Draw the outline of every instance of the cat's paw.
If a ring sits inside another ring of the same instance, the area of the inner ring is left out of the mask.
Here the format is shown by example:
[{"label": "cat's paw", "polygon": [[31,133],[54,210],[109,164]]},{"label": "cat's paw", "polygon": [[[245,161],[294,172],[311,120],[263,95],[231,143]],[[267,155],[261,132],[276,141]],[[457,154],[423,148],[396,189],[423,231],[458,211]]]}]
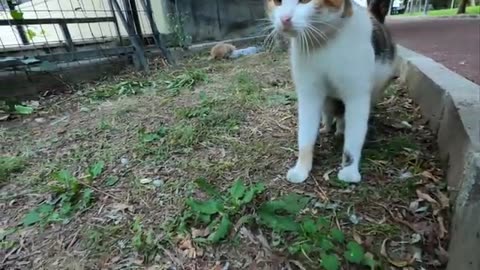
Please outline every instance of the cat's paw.
[{"label": "cat's paw", "polygon": [[358,169],[353,166],[349,166],[341,169],[338,174],[338,179],[345,182],[352,183],[357,183],[361,181],[361,176],[358,170]]},{"label": "cat's paw", "polygon": [[309,170],[302,168],[298,166],[295,166],[288,171],[287,176],[287,180],[292,183],[301,183],[305,181],[308,178],[309,174]]}]

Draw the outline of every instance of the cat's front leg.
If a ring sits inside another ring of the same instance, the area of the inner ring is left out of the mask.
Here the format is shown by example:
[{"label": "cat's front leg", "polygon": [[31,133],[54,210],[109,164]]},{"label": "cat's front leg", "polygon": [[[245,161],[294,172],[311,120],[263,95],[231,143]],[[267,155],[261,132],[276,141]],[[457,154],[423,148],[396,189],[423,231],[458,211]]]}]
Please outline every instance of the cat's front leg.
[{"label": "cat's front leg", "polygon": [[338,177],[342,181],[354,183],[361,181],[361,175],[359,171],[359,165],[361,157],[361,153],[364,143],[367,131],[370,108],[370,97],[366,95],[364,96],[356,96],[345,99],[346,110],[345,113],[345,132],[344,149],[342,159],[342,168],[339,172]]},{"label": "cat's front leg", "polygon": [[301,88],[297,91],[298,95],[298,147],[299,147],[297,160],[295,166],[288,171],[287,176],[287,181],[294,183],[299,183],[303,182],[307,179],[312,168],[313,156],[314,148],[317,137],[320,124],[322,109],[325,97],[321,91],[312,87]]}]

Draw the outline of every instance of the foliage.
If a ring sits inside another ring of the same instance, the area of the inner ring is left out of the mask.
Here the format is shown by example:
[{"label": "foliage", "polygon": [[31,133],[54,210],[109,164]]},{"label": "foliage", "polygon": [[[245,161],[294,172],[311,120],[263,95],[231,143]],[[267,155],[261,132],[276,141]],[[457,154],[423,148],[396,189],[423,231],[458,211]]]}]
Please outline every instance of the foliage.
[{"label": "foliage", "polygon": [[179,91],[184,88],[192,89],[197,83],[202,82],[206,82],[208,79],[208,77],[204,70],[198,69],[186,69],[185,71],[178,75],[172,77],[171,79],[164,81],[168,90],[177,95]]},{"label": "foliage", "polygon": [[263,203],[259,208],[258,215],[259,223],[270,228],[287,239],[289,244],[285,247],[293,256],[304,256],[311,260],[314,258],[320,258],[319,264],[325,269],[334,270],[340,269],[340,263],[339,254],[343,254],[344,259],[350,263],[369,266],[375,263],[375,261],[365,256],[364,250],[358,243],[351,241],[347,243],[344,233],[340,230],[336,228],[330,228],[330,222],[326,219],[322,217],[316,218],[310,215],[301,215],[302,210],[306,208],[309,203],[310,198],[295,194],[289,194],[277,199]]},{"label": "foliage", "polygon": [[22,171],[25,165],[25,161],[24,159],[20,157],[16,157],[4,156],[5,157],[0,157],[0,183],[7,180],[10,175],[10,174],[20,172]]},{"label": "foliage", "polygon": [[24,19],[23,12],[16,10],[11,10],[10,13],[11,17],[15,20],[22,20]]},{"label": "foliage", "polygon": [[[453,8],[455,9],[447,9],[429,10],[427,14],[429,16],[435,16],[433,17],[442,16],[453,16],[457,14],[458,8]],[[470,6],[466,8],[466,14],[479,15],[480,13],[480,6]],[[401,16],[420,16],[424,14],[423,12],[414,12],[412,13],[406,13]]]},{"label": "foliage", "polygon": [[186,47],[187,49],[190,44],[192,39],[192,37],[186,33],[184,26],[185,22],[188,17],[186,14],[177,14],[173,13],[175,14],[168,14],[167,17],[168,18],[170,31],[173,33],[174,45],[174,46],[178,46],[185,49]]},{"label": "foliage", "polygon": [[[48,188],[54,194],[54,199],[50,201],[41,203],[39,206],[27,213],[23,220],[23,226],[30,226],[39,223],[44,225],[53,222],[62,222],[67,223],[72,215],[76,212],[87,209],[93,201],[93,191],[89,186],[89,185],[80,181],[67,170],[60,170],[52,175],[53,181],[49,183]],[[87,173],[86,180],[91,183],[101,175],[105,164],[101,161],[94,164],[88,168]]]},{"label": "foliage", "polygon": [[102,100],[114,97],[127,96],[131,96],[136,95],[141,93],[145,88],[153,86],[152,82],[139,80],[125,80],[113,85],[105,85],[100,87],[89,93],[89,97],[95,100]]},{"label": "foliage", "polygon": [[[227,192],[221,192],[204,179],[198,179],[195,185],[209,198],[200,200],[190,198],[186,200],[187,207],[184,211],[179,223],[174,226],[179,234],[189,232],[197,243],[217,243],[227,238],[234,224],[242,224],[253,220],[258,224],[272,230],[273,234],[281,238],[276,245],[278,248],[286,250],[293,256],[303,256],[311,261],[317,258],[319,264],[325,269],[334,270],[340,269],[342,259],[352,264],[374,267],[376,263],[371,257],[366,255],[362,246],[353,241],[347,241],[344,233],[337,228],[331,228],[331,222],[323,217],[316,217],[311,214],[303,214],[310,204],[311,198],[294,193],[288,194],[273,200],[265,201],[258,208],[252,203],[257,196],[264,191],[265,187],[261,184],[250,186],[245,185],[241,179],[236,180]],[[254,207],[256,215],[249,215],[244,212]],[[200,229],[203,233],[198,233]]]},{"label": "foliage", "polygon": [[26,115],[32,114],[34,110],[33,108],[29,106],[19,105],[14,105],[15,112],[19,114]]},{"label": "foliage", "polygon": [[141,254],[145,256],[146,261],[148,261],[155,256],[157,248],[154,236],[153,230],[151,229],[146,230],[141,222],[141,220],[137,217],[132,225],[132,229],[134,233],[132,240],[132,245],[135,250]]},{"label": "foliage", "polygon": [[249,220],[248,216],[242,215],[243,210],[249,206],[256,197],[264,191],[265,187],[262,183],[247,186],[241,179],[236,180],[232,186],[225,195],[219,191],[212,185],[208,183],[205,179],[199,179],[195,182],[198,188],[209,196],[208,200],[187,199],[186,203],[187,207],[181,219],[179,231],[187,231],[187,225],[194,226],[202,226],[211,233],[203,237],[198,237],[194,239],[198,242],[217,243],[226,238],[229,233],[235,218],[239,216],[238,220]]}]

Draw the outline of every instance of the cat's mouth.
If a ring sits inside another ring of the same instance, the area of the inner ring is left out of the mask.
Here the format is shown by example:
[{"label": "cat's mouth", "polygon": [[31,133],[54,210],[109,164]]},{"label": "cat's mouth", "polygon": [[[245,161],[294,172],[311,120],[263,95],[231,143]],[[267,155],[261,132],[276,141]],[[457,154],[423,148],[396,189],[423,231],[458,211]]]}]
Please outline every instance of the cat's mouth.
[{"label": "cat's mouth", "polygon": [[278,32],[285,36],[290,37],[297,37],[300,32],[299,30],[292,26],[293,27],[282,27]]}]

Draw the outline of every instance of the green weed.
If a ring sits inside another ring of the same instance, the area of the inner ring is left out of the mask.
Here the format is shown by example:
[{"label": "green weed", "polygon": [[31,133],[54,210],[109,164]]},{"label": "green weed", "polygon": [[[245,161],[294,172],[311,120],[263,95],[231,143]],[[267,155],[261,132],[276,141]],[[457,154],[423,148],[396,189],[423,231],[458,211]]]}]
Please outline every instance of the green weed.
[{"label": "green weed", "polygon": [[110,98],[122,96],[129,96],[136,95],[142,93],[144,89],[153,85],[151,82],[147,81],[132,80],[128,80],[112,85],[105,85],[98,88],[88,94],[89,97],[94,100],[104,100]]},{"label": "green weed", "polygon": [[309,261],[314,262],[317,258],[321,258],[317,263],[321,265],[326,269],[335,270],[340,269],[340,255],[343,255],[343,259],[350,263],[374,267],[376,262],[366,255],[362,247],[357,243],[353,241],[347,241],[343,232],[336,228],[331,228],[330,222],[324,217],[316,218],[310,215],[301,215],[302,210],[306,208],[311,199],[297,194],[290,194],[277,199],[266,202],[261,205],[258,212],[258,217],[259,223],[270,228],[284,237],[290,239],[285,247],[293,256],[305,256]]},{"label": "green weed", "polygon": [[222,132],[230,133],[238,130],[240,123],[244,117],[241,113],[241,110],[237,110],[235,104],[228,103],[224,100],[211,100],[204,97],[200,104],[191,107],[181,108],[176,111],[177,117],[190,120],[197,120],[198,128],[204,130],[206,134],[214,132],[218,133]]},{"label": "green weed", "polygon": [[146,262],[155,257],[157,250],[158,250],[153,231],[152,229],[145,230],[144,226],[142,224],[141,220],[137,217],[132,225],[132,229],[134,234],[132,240],[132,245],[135,250],[139,253],[145,256]]},{"label": "green weed", "polygon": [[200,69],[185,69],[182,73],[164,81],[168,90],[174,95],[178,94],[181,89],[191,89],[197,84],[202,82],[206,82],[208,80],[208,76],[206,72]]},{"label": "green weed", "polygon": [[181,232],[188,231],[188,227],[202,227],[211,232],[208,236],[194,238],[195,242],[212,243],[217,243],[225,239],[229,233],[234,222],[235,218],[239,218],[236,222],[238,225],[239,221],[246,222],[251,218],[247,215],[243,215],[243,212],[248,205],[252,203],[256,196],[264,191],[265,187],[262,183],[248,186],[240,179],[236,180],[226,194],[222,193],[204,179],[199,179],[195,182],[199,188],[208,195],[209,199],[205,200],[187,199],[186,203],[187,207],[181,219],[178,229]]},{"label": "green weed", "polygon": [[23,220],[23,226],[30,226],[39,223],[43,225],[53,222],[60,222],[67,223],[70,217],[75,213],[86,209],[90,206],[94,199],[93,195],[93,191],[86,182],[91,183],[95,179],[99,177],[103,170],[104,166],[104,162],[97,162],[88,168],[85,182],[80,181],[67,170],[61,170],[53,174],[53,181],[49,183],[48,188],[53,194],[54,199],[50,201],[41,203],[39,206],[27,213]]},{"label": "green weed", "polygon": [[[326,217],[315,217],[306,210],[311,203],[312,198],[293,193],[263,203],[257,207],[254,203],[256,197],[263,192],[265,188],[263,184],[259,184],[247,187],[242,180],[236,180],[227,192],[221,192],[204,179],[196,180],[197,187],[209,197],[204,200],[186,199],[187,206],[180,219],[172,228],[179,234],[192,232],[201,228],[205,235],[196,236],[193,240],[199,244],[213,244],[227,239],[234,224],[246,224],[254,222],[271,230],[276,237],[271,245],[282,250],[286,250],[293,256],[300,256],[317,265],[322,265],[324,269],[335,270],[340,269],[341,262],[345,261],[354,264],[367,266],[373,269],[377,264],[370,254],[365,252],[362,246],[353,241],[348,241],[344,233],[340,230],[331,226],[331,222]],[[256,214],[246,214],[247,209]]]},{"label": "green weed", "polygon": [[237,98],[240,98],[241,101],[255,104],[263,101],[264,97],[259,83],[246,71],[242,71],[238,74],[237,74],[230,88]]},{"label": "green weed", "polygon": [[100,252],[111,251],[112,245],[116,238],[116,236],[121,235],[123,227],[119,226],[102,226],[90,229],[85,232],[85,237],[86,241],[84,243],[89,250],[93,252]]},{"label": "green weed", "polygon": [[18,173],[22,171],[24,168],[26,164],[25,160],[23,158],[19,157],[3,156],[5,157],[0,157],[0,184],[3,182],[7,181],[10,175],[14,173]]}]

